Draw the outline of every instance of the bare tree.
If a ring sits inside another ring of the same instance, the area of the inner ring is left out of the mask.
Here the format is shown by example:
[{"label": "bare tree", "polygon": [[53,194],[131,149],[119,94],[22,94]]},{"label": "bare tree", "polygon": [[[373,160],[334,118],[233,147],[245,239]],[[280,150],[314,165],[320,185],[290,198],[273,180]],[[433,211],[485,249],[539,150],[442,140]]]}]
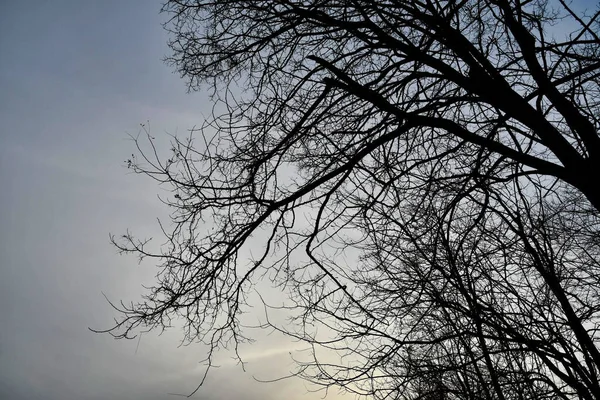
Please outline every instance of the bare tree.
[{"label": "bare tree", "polygon": [[[312,360],[299,360],[297,374],[312,382],[379,399],[445,398],[450,399],[600,399],[600,219],[600,192],[596,173],[600,170],[600,64],[599,11],[582,11],[562,0],[353,1],[327,0],[213,1],[171,0],[164,4],[172,54],[167,60],[186,80],[191,91],[209,87],[219,113],[185,138],[175,138],[171,156],[161,157],[154,146],[128,161],[131,168],[171,187],[172,229],[164,231],[168,244],[158,253],[149,252],[145,241],[126,235],[114,242],[123,251],[156,258],[160,268],[156,283],[141,302],[119,308],[123,316],[109,333],[128,338],[138,330],[168,328],[173,317],[183,320],[185,341],[210,343],[209,365],[215,349],[247,339],[239,318],[258,279],[269,279],[290,297],[283,306],[292,316],[289,325],[266,323],[317,348],[329,348],[344,357],[337,363],[325,362],[315,350]],[[263,238],[262,253],[249,260],[238,258],[252,236]],[[323,325],[334,338],[317,335]]]}]

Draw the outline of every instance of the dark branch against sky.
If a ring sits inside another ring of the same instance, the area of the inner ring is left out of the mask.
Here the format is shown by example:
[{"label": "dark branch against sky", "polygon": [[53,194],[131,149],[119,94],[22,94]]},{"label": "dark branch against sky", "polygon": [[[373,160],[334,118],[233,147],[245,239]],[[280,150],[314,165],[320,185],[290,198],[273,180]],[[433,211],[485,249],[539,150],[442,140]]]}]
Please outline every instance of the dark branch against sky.
[{"label": "dark branch against sky", "polygon": [[[0,399],[172,399],[170,393],[191,393],[205,371],[200,363],[206,349],[200,345],[177,348],[179,333],[168,331],[161,337],[152,332],[130,341],[114,341],[107,335],[91,335],[87,327],[102,328],[110,324],[115,313],[103,299],[102,292],[111,300],[136,300],[142,291],[139,283],[152,284],[155,272],[151,259],[137,267],[135,257],[119,257],[109,243],[108,234],[132,231],[143,237],[162,236],[154,217],[169,218],[156,194],[168,196],[167,188],[159,188],[150,180],[137,179],[123,167],[136,145],[128,138],[149,129],[156,146],[168,150],[168,134],[182,133],[199,124],[212,109],[206,93],[185,94],[187,84],[160,61],[169,51],[166,44],[168,36],[161,28],[160,1],[70,1],[1,3],[0,7],[0,305]],[[268,380],[284,375],[291,367],[291,354],[298,355],[303,347],[279,336],[256,331],[257,344],[240,348],[247,373],[226,353],[220,353],[210,376],[198,397],[210,399],[314,399],[321,395],[307,394],[304,384],[297,380],[282,381],[269,385],[258,384],[252,377]],[[341,90],[371,103],[385,112],[397,110],[382,97],[365,90],[331,62],[316,56],[310,59],[327,71],[328,90]],[[490,141],[446,120],[397,113],[393,116],[407,121],[408,130],[418,124],[451,131],[463,140],[478,145]],[[495,142],[487,148],[539,171],[561,178],[562,166],[518,152]],[[345,174],[382,143],[400,134],[401,129],[370,143],[373,147],[357,153],[348,164],[327,175],[322,181]],[[568,167],[569,147],[551,142],[559,159]],[[581,132],[589,131],[585,121],[573,117],[567,122]],[[559,111],[570,117],[568,105],[558,104]],[[592,2],[575,2],[576,7],[594,7]],[[456,79],[475,79],[475,70]],[[526,45],[527,35],[522,32],[515,36]],[[308,191],[286,198],[293,203]],[[349,296],[346,286],[336,280],[341,292]],[[262,319],[260,309],[248,319]],[[583,139],[592,143],[598,138],[582,135]],[[323,182],[315,180],[309,190]],[[333,392],[329,398],[342,398]]]}]

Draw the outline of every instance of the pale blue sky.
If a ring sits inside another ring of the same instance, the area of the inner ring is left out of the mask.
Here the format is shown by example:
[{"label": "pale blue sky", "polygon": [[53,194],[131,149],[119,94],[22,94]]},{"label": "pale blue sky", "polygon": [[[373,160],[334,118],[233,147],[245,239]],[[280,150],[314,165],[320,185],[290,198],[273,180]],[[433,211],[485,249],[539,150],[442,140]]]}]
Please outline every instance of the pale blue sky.
[{"label": "pale blue sky", "polygon": [[[194,388],[202,372],[198,364],[204,348],[196,346],[178,349],[177,331],[158,338],[153,334],[143,337],[136,355],[136,341],[114,341],[111,337],[91,334],[86,327],[108,327],[114,314],[103,299],[101,291],[116,299],[137,299],[141,282],[150,282],[154,273],[151,265],[138,266],[134,257],[120,257],[109,244],[108,233],[123,233],[128,227],[144,236],[157,234],[155,217],[166,214],[155,194],[161,190],[148,180],[129,174],[123,162],[134,149],[126,133],[137,134],[140,123],[149,120],[154,134],[164,142],[165,132],[181,132],[203,121],[201,115],[211,109],[203,93],[186,94],[184,82],[160,61],[167,54],[166,35],[161,28],[160,1],[149,0],[0,1],[0,305],[0,399],[91,399],[172,399],[168,392],[188,393]],[[288,345],[281,339],[269,338],[246,350],[250,372],[245,374],[229,360],[211,374],[205,387],[194,397],[202,399],[316,399],[322,396],[308,393],[300,381],[288,381],[272,385],[255,383],[251,373],[265,379],[279,376],[289,369]]]}]

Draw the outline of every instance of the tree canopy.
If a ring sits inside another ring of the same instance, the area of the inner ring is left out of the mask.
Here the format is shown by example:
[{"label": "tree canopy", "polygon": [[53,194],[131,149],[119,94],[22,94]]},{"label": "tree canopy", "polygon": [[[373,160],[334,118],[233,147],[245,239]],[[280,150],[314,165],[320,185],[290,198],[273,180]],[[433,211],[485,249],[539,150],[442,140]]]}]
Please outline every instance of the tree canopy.
[{"label": "tree canopy", "polygon": [[[175,137],[171,154],[161,155],[148,135],[151,151],[142,151],[127,162],[130,168],[170,187],[171,225],[163,225],[167,244],[157,253],[148,250],[147,243],[128,234],[113,240],[122,251],[156,259],[159,267],[156,283],[140,302],[118,307],[121,317],[109,333],[128,338],[141,329],[165,329],[175,317],[184,323],[184,340],[210,343],[209,364],[216,349],[246,340],[247,332],[240,320],[257,281],[268,280],[288,296],[284,305],[292,316],[289,324],[264,323],[315,348],[313,359],[299,361],[297,374],[314,383],[380,399],[600,399],[600,184],[600,37],[599,12],[560,0],[417,0],[413,1],[313,0],[169,0],[164,5],[172,52],[166,60],[186,80],[189,90],[211,90],[217,112],[186,137]],[[251,239],[263,243],[251,259],[239,258]],[[318,348],[329,348],[341,357],[337,362],[320,358]]]}]

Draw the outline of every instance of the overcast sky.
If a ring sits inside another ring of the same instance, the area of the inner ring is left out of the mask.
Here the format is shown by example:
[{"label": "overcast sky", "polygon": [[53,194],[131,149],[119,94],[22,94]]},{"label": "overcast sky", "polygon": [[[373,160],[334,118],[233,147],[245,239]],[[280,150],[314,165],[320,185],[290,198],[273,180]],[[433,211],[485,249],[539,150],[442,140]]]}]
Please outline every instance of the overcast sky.
[{"label": "overcast sky", "polygon": [[[137,299],[142,282],[150,283],[155,272],[149,264],[138,265],[134,257],[119,256],[109,243],[109,233],[123,233],[128,228],[146,237],[157,233],[156,218],[166,213],[156,196],[160,189],[151,182],[127,172],[123,162],[134,150],[127,134],[137,134],[140,123],[149,120],[153,134],[163,139],[169,133],[182,132],[200,122],[211,107],[203,93],[186,94],[184,84],[160,59],[167,54],[166,35],[161,29],[160,1],[148,0],[0,1],[0,399],[116,399],[174,399],[168,392],[187,393],[194,389],[202,374],[203,347],[197,346],[178,348],[178,332],[143,336],[136,351],[137,341],[116,341],[106,335],[89,333],[88,327],[108,327],[115,315],[102,297],[102,291],[114,299]],[[288,353],[294,347],[280,338],[258,336],[260,342],[244,350],[250,371],[245,373],[232,362],[225,361],[219,369],[212,371],[206,384],[194,397],[202,399],[320,399],[323,394],[310,393],[300,380],[290,380],[268,385],[255,382],[253,376],[264,379],[280,377],[292,366]]]},{"label": "overcast sky", "polygon": [[[177,347],[179,336],[175,330],[160,337],[148,334],[138,341],[116,341],[106,335],[92,334],[87,327],[107,328],[115,315],[103,298],[102,291],[113,299],[137,299],[143,282],[150,283],[155,272],[149,264],[138,265],[134,257],[119,256],[108,240],[109,233],[123,233],[128,228],[142,236],[157,235],[156,217],[164,216],[166,211],[155,195],[160,191],[154,183],[129,173],[123,163],[134,150],[127,135],[139,132],[139,124],[149,120],[153,134],[163,143],[167,133],[183,132],[202,121],[202,113],[207,114],[211,106],[203,93],[186,94],[184,82],[160,61],[167,53],[166,36],[161,27],[160,0],[90,0],[16,1],[0,0],[0,399],[156,400],[177,398],[167,393],[191,393],[202,375],[202,346]],[[243,351],[249,368],[246,373],[228,359],[209,375],[206,385],[193,397],[201,399],[273,399],[310,400],[322,398],[323,393],[311,394],[300,380],[289,380],[270,385],[257,383],[252,376],[268,380],[285,374],[292,365],[288,353],[298,347],[280,338],[257,334],[259,342]],[[593,7],[594,1],[587,0],[580,4]],[[327,399],[342,399],[333,393]]]}]

